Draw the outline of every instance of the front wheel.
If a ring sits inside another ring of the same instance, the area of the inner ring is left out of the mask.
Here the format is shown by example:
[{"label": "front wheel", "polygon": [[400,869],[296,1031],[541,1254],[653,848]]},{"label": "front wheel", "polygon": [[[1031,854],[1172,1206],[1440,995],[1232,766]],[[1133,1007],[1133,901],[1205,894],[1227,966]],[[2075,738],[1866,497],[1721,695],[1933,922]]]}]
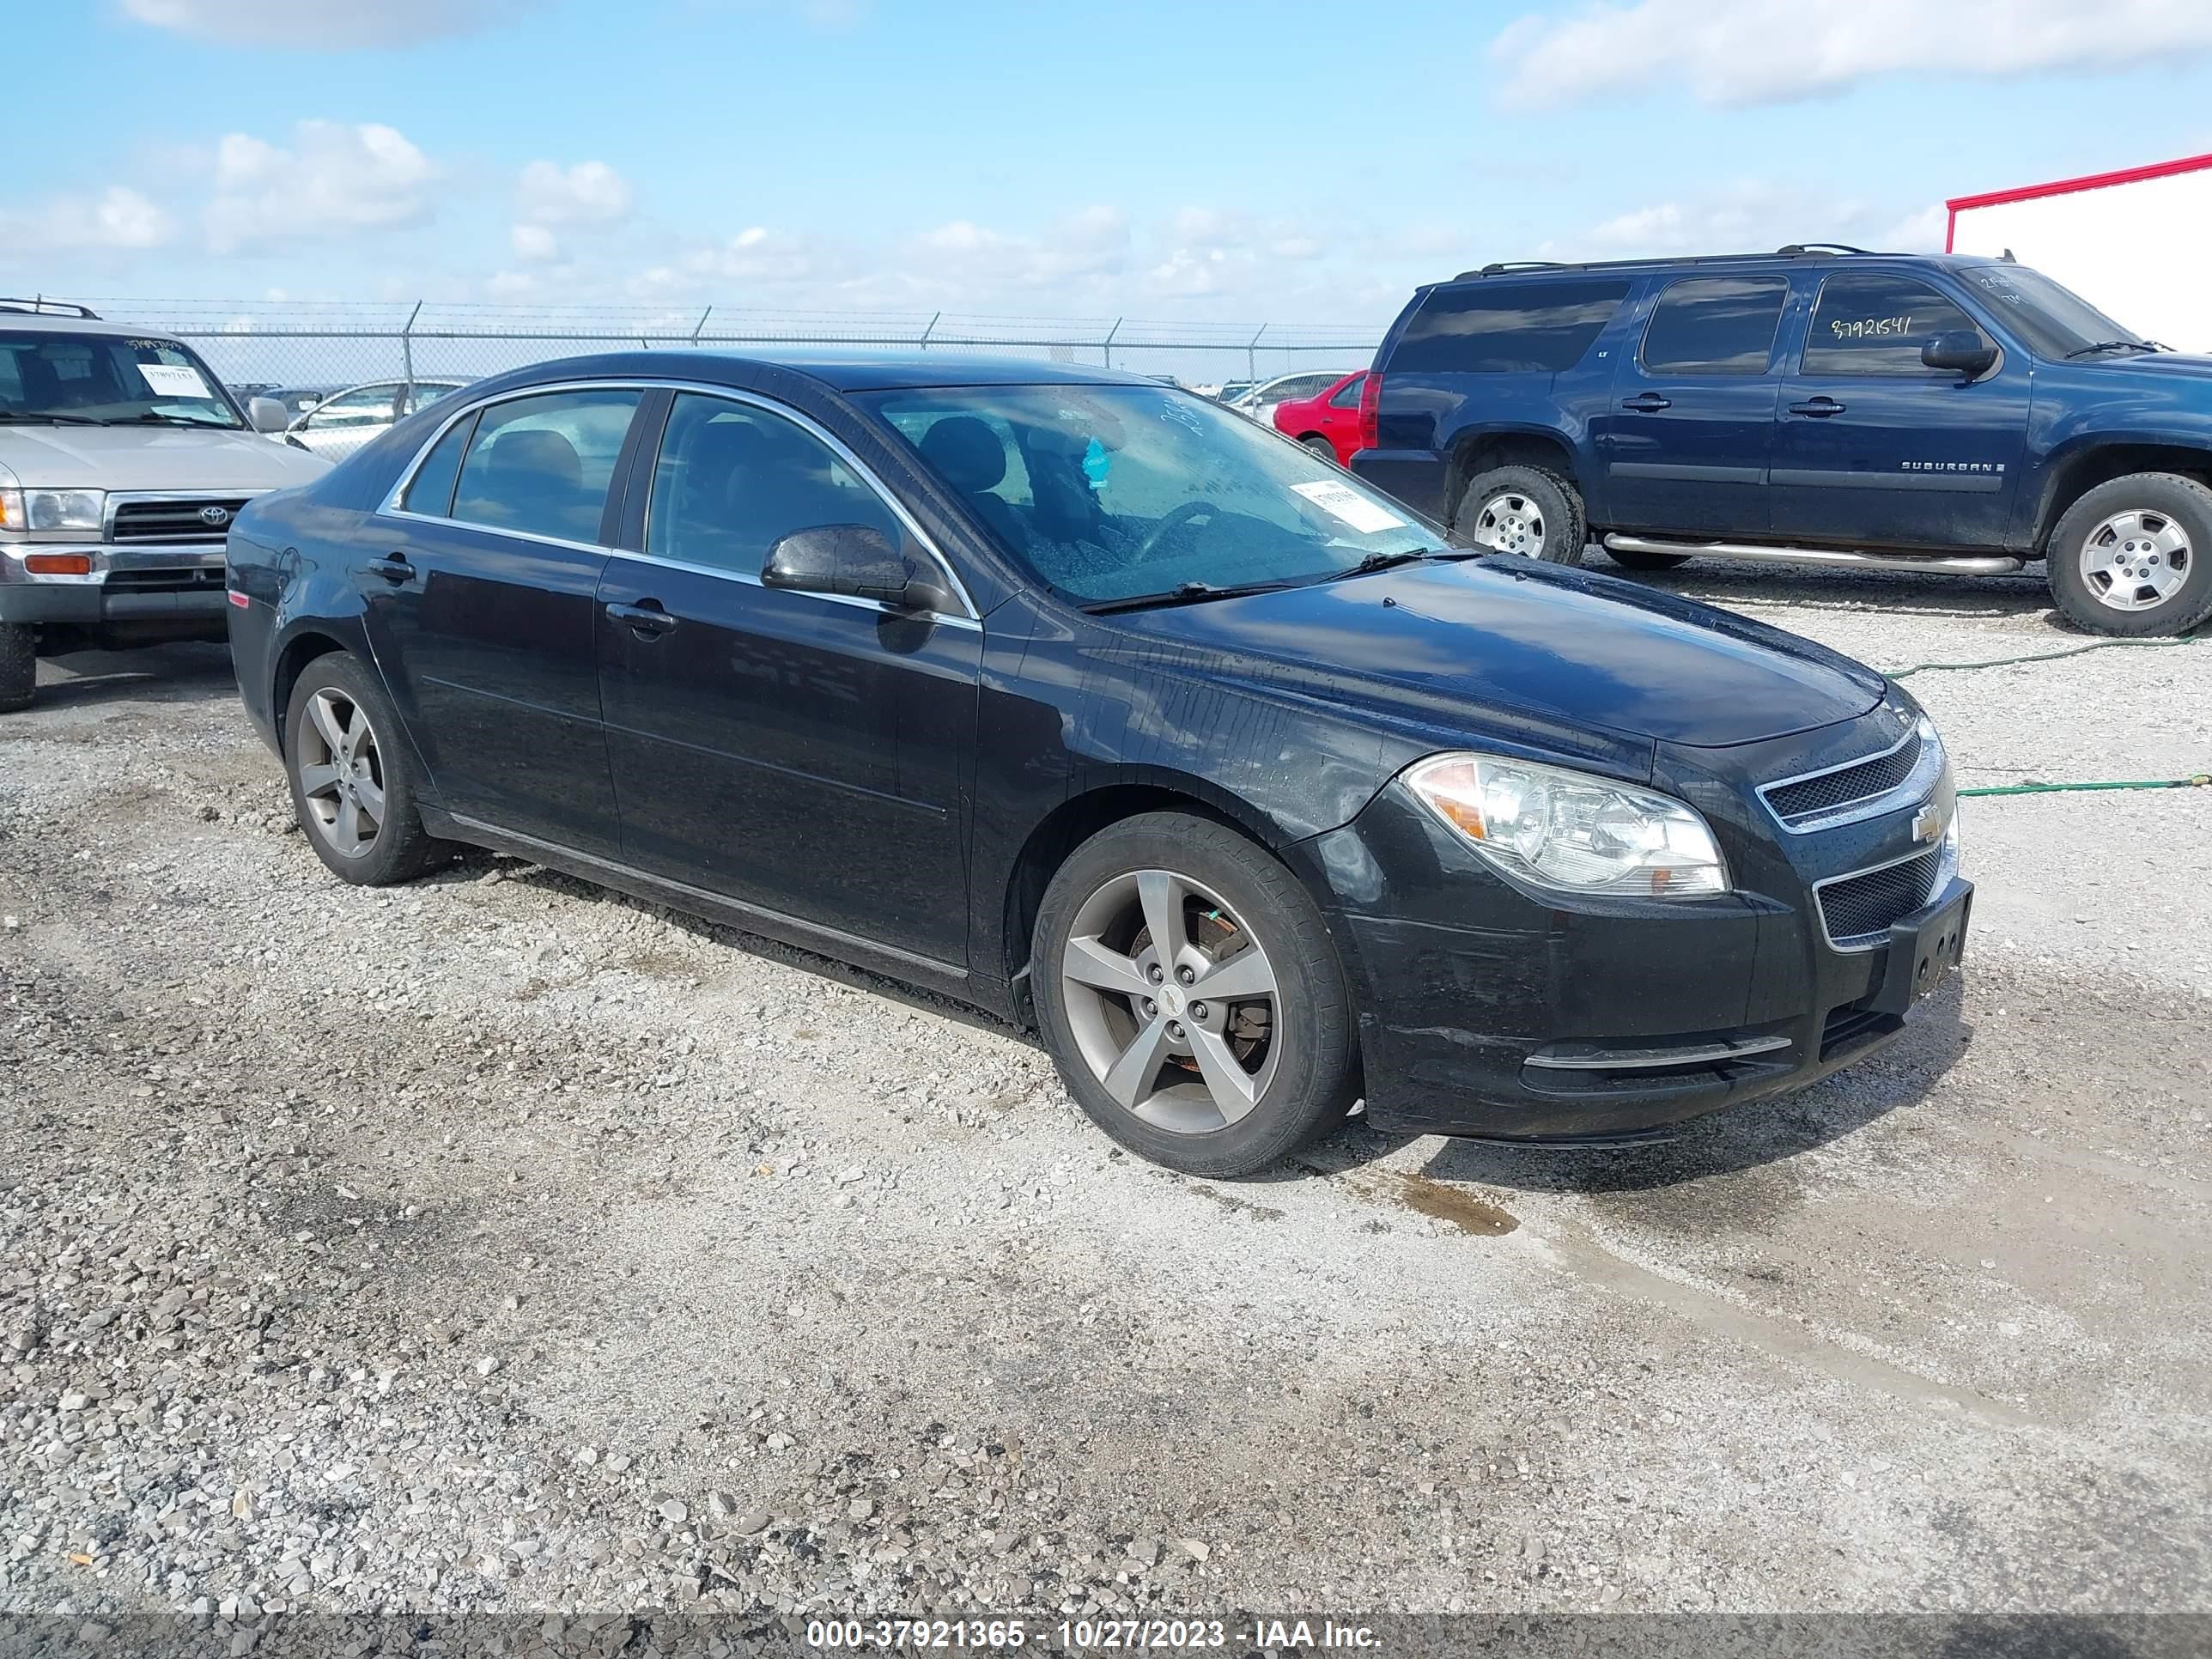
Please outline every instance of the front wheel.
[{"label": "front wheel", "polygon": [[1538,467],[1514,465],[1493,469],[1472,478],[1463,493],[1453,522],[1454,535],[1461,545],[1570,565],[1581,563],[1587,535],[1583,507],[1572,482]]},{"label": "front wheel", "polygon": [[1182,813],[1146,813],[1109,827],[1077,848],[1050,882],[1034,935],[1033,981],[1042,1034],[1067,1087],[1085,1112],[1113,1138],[1152,1161],[1197,1176],[1232,1178],[1268,1168],[1342,1122],[1358,1091],[1352,996],[1319,910],[1294,876],[1265,851],[1224,825]]},{"label": "front wheel", "polygon": [[2212,489],[2193,479],[2176,474],[2145,473],[2121,477],[2088,490],[2069,508],[2051,533],[2046,550],[2048,578],[2057,606],[2068,619],[2087,631],[2121,637],[2185,634],[2212,617]]},{"label": "front wheel", "polygon": [[349,654],[333,653],[312,660],[294,686],[286,716],[284,752],[295,812],[313,850],[329,869],[349,884],[382,886],[408,880],[426,868],[438,846],[423,827],[417,813],[413,763],[398,714],[372,672]]},{"label": "front wheel", "polygon": [[37,642],[35,629],[19,624],[0,623],[0,712],[12,712],[29,706],[35,694]]}]

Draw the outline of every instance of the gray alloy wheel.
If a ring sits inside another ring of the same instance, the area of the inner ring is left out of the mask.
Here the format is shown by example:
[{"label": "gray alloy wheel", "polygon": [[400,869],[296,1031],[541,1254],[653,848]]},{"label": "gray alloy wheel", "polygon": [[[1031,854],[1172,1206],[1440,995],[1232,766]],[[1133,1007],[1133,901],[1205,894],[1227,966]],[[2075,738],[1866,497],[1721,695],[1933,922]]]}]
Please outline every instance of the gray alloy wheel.
[{"label": "gray alloy wheel", "polygon": [[1061,1000],[1081,1058],[1112,1100],[1140,1121],[1175,1134],[1206,1134],[1240,1121],[1255,1108],[1274,1079],[1281,1047],[1274,1041],[1284,999],[1267,954],[1218,894],[1189,876],[1162,868],[1116,874],[1079,906],[1060,963]]},{"label": "gray alloy wheel", "polygon": [[307,703],[308,718],[301,735],[296,768],[301,793],[307,809],[309,829],[343,858],[359,859],[373,854],[389,814],[380,741],[367,711],[334,686],[314,690]]},{"label": "gray alloy wheel", "polygon": [[400,720],[373,669],[340,651],[314,659],[302,672],[287,701],[283,727],[285,763],[296,816],[317,858],[344,882],[383,886],[419,875],[439,854],[441,845],[429,836],[416,809],[413,754]]},{"label": "gray alloy wheel", "polygon": [[1504,490],[1480,502],[1466,529],[1472,544],[1498,552],[1537,557],[1544,545],[1546,529],[1542,507],[1522,491]]},{"label": "gray alloy wheel", "polygon": [[2100,604],[2122,613],[2148,610],[2166,603],[2179,593],[2186,580],[2196,553],[2185,527],[2175,518],[2150,510],[2132,508],[2108,517],[2092,529],[2081,544],[2079,556],[2084,584]]}]

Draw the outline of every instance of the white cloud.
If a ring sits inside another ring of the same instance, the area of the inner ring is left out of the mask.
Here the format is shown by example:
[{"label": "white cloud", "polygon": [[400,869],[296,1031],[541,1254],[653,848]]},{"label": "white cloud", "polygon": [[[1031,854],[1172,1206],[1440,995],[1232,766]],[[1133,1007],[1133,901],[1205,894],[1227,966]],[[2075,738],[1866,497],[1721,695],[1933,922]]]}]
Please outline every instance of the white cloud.
[{"label": "white cloud", "polygon": [[60,196],[25,211],[0,210],[0,240],[15,253],[144,250],[165,245],[175,234],[173,216],[139,191],[123,185],[112,185],[96,196]]},{"label": "white cloud", "polygon": [[1483,248],[1468,263],[1518,258],[1637,258],[1676,254],[1770,252],[1788,243],[1832,240],[1886,251],[1919,252],[1942,248],[1947,216],[1940,206],[1906,212],[1772,181],[1751,180],[1656,203],[1615,216],[1573,234],[1545,241],[1532,250]]},{"label": "white cloud", "polygon": [[1492,67],[1504,76],[1504,101],[1521,107],[1564,103],[1597,94],[1688,91],[1701,102],[1729,106],[1774,102],[1839,91],[1883,74],[1922,73],[1948,79],[2110,70],[2212,51],[2212,6],[2197,0],[1631,0],[1584,6],[1570,16],[1534,13],[1507,26],[1489,47]]},{"label": "white cloud", "polygon": [[538,225],[609,224],[625,219],[632,208],[632,190],[619,173],[602,161],[586,161],[565,168],[550,161],[533,161],[522,170],[517,191],[523,220]]},{"label": "white cloud", "polygon": [[511,228],[510,239],[514,252],[519,259],[536,263],[551,262],[558,258],[561,252],[558,242],[551,231],[542,225],[528,223],[516,223]]},{"label": "white cloud", "polygon": [[389,228],[422,222],[431,216],[430,187],[439,179],[439,169],[396,129],[379,125],[349,125],[310,119],[296,125],[292,149],[283,148],[242,133],[228,134],[219,143],[213,160],[214,195],[204,215],[210,244],[216,252],[366,229]]},{"label": "white cloud", "polygon": [[189,35],[235,45],[323,50],[408,45],[427,39],[474,32],[528,9],[536,0],[123,0],[122,10],[137,21]]}]

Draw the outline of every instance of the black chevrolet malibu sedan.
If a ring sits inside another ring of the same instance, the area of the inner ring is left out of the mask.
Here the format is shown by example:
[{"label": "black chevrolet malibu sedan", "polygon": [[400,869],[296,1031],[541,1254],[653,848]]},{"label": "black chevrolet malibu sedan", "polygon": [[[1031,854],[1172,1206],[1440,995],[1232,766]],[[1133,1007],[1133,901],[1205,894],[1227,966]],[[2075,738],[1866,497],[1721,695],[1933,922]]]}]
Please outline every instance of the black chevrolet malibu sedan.
[{"label": "black chevrolet malibu sedan", "polygon": [[441,841],[492,847],[1035,1024],[1082,1107],[1113,1137],[1159,1163],[1214,1176],[1256,1171],[1331,1129],[1361,1097],[1379,1128],[1536,1140],[1621,1141],[1815,1079],[1887,1042],[1960,955],[1971,888],[1958,878],[1953,783],[1940,740],[1911,699],[1875,672],[1789,634],[1592,573],[1450,547],[1439,529],[1295,444],[1182,390],[1110,372],[928,356],[823,362],[641,354],[573,359],[482,381],[408,419],[314,484],[252,502],[229,540],[233,645],[246,706],[285,766],[309,842],[342,879],[380,884],[417,874]]}]

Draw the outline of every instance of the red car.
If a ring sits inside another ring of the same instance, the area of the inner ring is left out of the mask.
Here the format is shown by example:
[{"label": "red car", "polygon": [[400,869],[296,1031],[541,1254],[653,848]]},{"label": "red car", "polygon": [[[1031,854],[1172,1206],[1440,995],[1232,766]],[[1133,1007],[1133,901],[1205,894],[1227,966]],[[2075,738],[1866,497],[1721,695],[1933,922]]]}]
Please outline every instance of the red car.
[{"label": "red car", "polygon": [[1346,466],[1364,442],[1359,397],[1369,371],[1360,369],[1340,378],[1313,397],[1279,404],[1273,410],[1273,422],[1277,429]]}]

